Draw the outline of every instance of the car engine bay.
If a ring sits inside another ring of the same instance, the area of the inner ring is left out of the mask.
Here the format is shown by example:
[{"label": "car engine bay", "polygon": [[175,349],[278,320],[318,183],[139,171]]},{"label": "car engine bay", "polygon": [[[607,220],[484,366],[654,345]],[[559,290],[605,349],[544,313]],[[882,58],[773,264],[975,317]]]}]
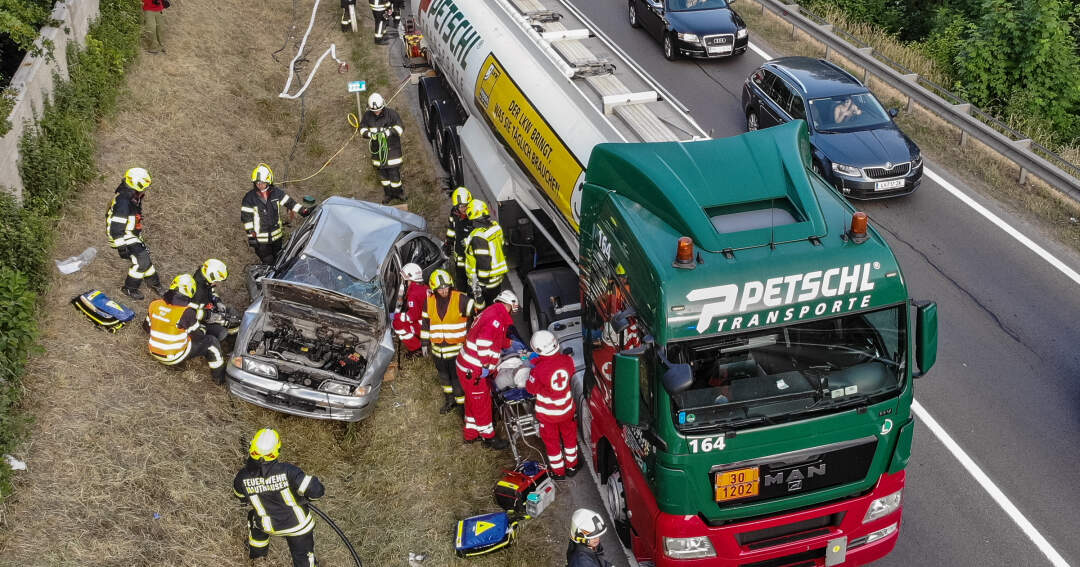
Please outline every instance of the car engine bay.
[{"label": "car engine bay", "polygon": [[363,375],[368,363],[363,353],[365,345],[357,334],[343,329],[336,330],[325,324],[312,323],[307,321],[293,321],[285,317],[272,315],[265,329],[254,334],[246,349],[249,354],[279,359],[301,367],[299,372],[290,372],[284,367],[279,372],[279,377],[287,381],[299,383],[308,386],[316,386],[319,381],[317,377],[303,371],[304,368],[326,371],[351,380],[359,380]]}]

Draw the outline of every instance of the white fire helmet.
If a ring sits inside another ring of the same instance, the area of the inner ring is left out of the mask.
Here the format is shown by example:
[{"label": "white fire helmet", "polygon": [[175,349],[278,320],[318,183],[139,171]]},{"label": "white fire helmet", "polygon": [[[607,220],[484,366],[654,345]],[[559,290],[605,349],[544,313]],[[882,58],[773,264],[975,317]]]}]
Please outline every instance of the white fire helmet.
[{"label": "white fire helmet", "polygon": [[495,299],[496,302],[500,302],[505,304],[510,308],[511,312],[515,312],[519,310],[520,306],[516,296],[511,290],[504,290],[497,295]]},{"label": "white fire helmet", "polygon": [[401,274],[403,278],[409,281],[420,283],[423,283],[423,275],[422,270],[416,263],[407,263],[401,270]]},{"label": "white fire helmet", "polygon": [[368,106],[369,110],[376,111],[380,110],[384,107],[385,103],[383,97],[378,93],[374,93],[369,96],[368,101]]},{"label": "white fire helmet", "polygon": [[580,543],[588,543],[589,540],[597,538],[606,532],[606,526],[602,518],[597,512],[584,508],[580,508],[573,513],[570,526],[570,537],[572,541]]},{"label": "white fire helmet", "polygon": [[533,334],[530,341],[530,345],[533,351],[542,356],[550,356],[556,354],[559,348],[559,344],[557,339],[554,334],[546,330],[540,330]]}]

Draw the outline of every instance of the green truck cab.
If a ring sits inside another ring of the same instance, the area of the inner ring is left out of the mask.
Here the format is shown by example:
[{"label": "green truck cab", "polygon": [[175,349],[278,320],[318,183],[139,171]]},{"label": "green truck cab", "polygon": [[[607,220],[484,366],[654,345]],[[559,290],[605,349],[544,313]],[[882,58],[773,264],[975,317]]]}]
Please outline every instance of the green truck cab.
[{"label": "green truck cab", "polygon": [[578,260],[585,369],[578,408],[585,453],[600,476],[602,493],[620,536],[638,558],[659,565],[859,565],[878,559],[894,548],[900,523],[905,470],[911,451],[913,378],[927,371],[936,358],[936,304],[911,301],[898,263],[885,240],[832,188],[813,172],[805,123],[799,122],[729,138],[686,143],[599,144],[590,155],[582,198]]}]

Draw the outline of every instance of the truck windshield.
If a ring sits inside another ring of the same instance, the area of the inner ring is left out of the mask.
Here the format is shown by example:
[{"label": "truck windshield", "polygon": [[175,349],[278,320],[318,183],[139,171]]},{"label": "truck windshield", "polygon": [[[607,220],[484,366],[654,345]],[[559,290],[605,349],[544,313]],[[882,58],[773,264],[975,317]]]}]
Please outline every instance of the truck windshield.
[{"label": "truck windshield", "polygon": [[694,380],[691,388],[673,396],[675,425],[682,431],[717,429],[729,430],[796,419],[876,402],[896,394],[901,386],[906,365],[906,312],[903,304],[888,308],[742,334],[709,337],[669,346],[668,354],[672,361],[691,364]]}]

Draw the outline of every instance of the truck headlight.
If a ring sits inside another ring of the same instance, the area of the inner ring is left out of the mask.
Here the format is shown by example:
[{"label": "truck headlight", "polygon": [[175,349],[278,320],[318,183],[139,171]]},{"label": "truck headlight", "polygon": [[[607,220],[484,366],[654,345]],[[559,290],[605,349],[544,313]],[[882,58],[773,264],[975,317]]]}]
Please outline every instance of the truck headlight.
[{"label": "truck headlight", "polygon": [[696,34],[688,33],[677,33],[678,39],[685,42],[695,43],[699,43],[699,38]]},{"label": "truck headlight", "polygon": [[748,33],[748,32],[747,28],[741,28],[737,30],[737,34],[736,35],[737,39],[741,39],[747,37]]},{"label": "truck headlight", "polygon": [[902,499],[902,489],[884,497],[879,498],[872,501],[862,523],[866,523],[878,519],[894,512],[900,507]]},{"label": "truck headlight", "polygon": [[326,380],[318,387],[319,391],[345,396],[350,394],[351,386],[346,384],[330,380]]},{"label": "truck headlight", "polygon": [[854,177],[862,177],[862,173],[860,169],[852,166],[836,163],[832,163],[832,170],[836,173],[847,176]]},{"label": "truck headlight", "polygon": [[708,537],[706,536],[696,536],[698,537],[680,538],[663,537],[665,555],[672,558],[679,559],[687,559],[715,557],[716,553]]},{"label": "truck headlight", "polygon": [[278,375],[277,367],[273,364],[256,360],[251,358],[242,357],[242,369],[247,372],[257,375],[276,379]]}]

